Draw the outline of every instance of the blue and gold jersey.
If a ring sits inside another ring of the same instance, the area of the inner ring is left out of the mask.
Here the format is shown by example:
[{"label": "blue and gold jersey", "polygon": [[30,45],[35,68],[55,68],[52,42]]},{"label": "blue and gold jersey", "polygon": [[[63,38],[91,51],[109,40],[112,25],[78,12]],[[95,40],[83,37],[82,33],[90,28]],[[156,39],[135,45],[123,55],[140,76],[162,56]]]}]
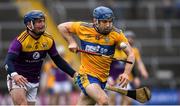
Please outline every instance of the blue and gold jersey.
[{"label": "blue and gold jersey", "polygon": [[24,31],[16,38],[14,40],[11,44],[9,48],[8,53],[14,53],[19,56],[17,58],[17,59],[14,63],[15,70],[18,74],[22,75],[28,79],[28,81],[33,82],[38,82],[39,80],[40,72],[43,61],[47,54],[47,52],[50,56],[54,56],[58,54],[57,49],[56,51],[55,44],[53,39],[50,34],[44,33],[40,38],[36,39],[34,38],[26,32],[28,31]]},{"label": "blue and gold jersey", "polygon": [[[123,50],[116,49],[115,53],[114,58],[127,59],[127,56]],[[139,59],[140,57],[141,59],[140,53],[138,49],[139,48],[133,47],[132,48],[133,52],[135,56],[135,61]]]},{"label": "blue and gold jersey", "polygon": [[[81,46],[82,49],[88,51],[93,52],[100,53],[104,55],[113,56],[115,51],[115,47],[121,43],[122,42],[128,42],[123,33],[115,28],[107,35],[102,35],[97,32],[94,28],[92,23],[78,22],[74,22],[71,27],[70,32],[72,32],[76,34],[79,37]],[[103,82],[105,82],[106,81],[109,74],[110,65],[112,61],[112,59],[106,57],[91,55],[92,54],[81,53],[81,64],[79,72],[81,74],[88,74],[94,77],[98,78]]]}]

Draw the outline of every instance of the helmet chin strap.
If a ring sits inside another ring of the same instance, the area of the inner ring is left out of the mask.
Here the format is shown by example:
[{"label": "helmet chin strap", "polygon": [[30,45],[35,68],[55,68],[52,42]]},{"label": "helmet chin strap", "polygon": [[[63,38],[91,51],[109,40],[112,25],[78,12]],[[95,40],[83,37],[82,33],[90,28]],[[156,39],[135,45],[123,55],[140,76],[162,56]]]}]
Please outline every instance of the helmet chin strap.
[{"label": "helmet chin strap", "polygon": [[35,36],[40,36],[40,35],[44,34],[44,32],[36,33],[34,30],[34,26],[33,21],[30,21],[31,27],[32,27],[31,29],[28,25],[27,27],[29,31],[30,30]]},{"label": "helmet chin strap", "polygon": [[33,31],[34,27],[33,23],[34,22],[30,21],[31,27],[33,28],[30,28],[27,24],[27,28],[31,31]]}]

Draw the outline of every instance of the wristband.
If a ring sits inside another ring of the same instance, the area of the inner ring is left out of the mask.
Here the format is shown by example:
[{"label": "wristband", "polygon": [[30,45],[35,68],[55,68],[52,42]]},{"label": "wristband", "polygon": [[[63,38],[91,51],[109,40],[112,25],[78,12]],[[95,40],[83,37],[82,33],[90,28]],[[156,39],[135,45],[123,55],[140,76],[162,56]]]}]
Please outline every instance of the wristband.
[{"label": "wristband", "polygon": [[13,77],[16,75],[18,75],[18,73],[17,72],[13,72],[13,74],[12,72],[10,76]]}]

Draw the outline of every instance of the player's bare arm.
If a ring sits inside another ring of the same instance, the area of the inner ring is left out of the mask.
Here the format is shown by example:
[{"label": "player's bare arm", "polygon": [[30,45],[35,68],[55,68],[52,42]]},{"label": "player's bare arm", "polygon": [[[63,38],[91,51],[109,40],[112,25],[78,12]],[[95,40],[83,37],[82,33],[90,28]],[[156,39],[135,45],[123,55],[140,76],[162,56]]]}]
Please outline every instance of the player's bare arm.
[{"label": "player's bare arm", "polygon": [[[124,88],[125,87],[126,87],[129,82],[129,74],[130,74],[132,69],[134,65],[135,64],[129,64],[127,62],[124,70],[124,73],[119,76],[120,84],[120,86]],[[127,47],[123,49],[127,55],[127,61],[130,61],[134,63],[135,59],[135,57],[131,47],[129,44],[130,43],[126,43]]]},{"label": "player's bare arm", "polygon": [[72,35],[70,31],[70,28],[72,24],[72,22],[65,22],[67,23],[63,23],[58,25],[58,29],[61,34],[65,39],[68,43],[70,45],[68,47],[70,51],[75,52],[77,51],[78,47],[78,46]]}]

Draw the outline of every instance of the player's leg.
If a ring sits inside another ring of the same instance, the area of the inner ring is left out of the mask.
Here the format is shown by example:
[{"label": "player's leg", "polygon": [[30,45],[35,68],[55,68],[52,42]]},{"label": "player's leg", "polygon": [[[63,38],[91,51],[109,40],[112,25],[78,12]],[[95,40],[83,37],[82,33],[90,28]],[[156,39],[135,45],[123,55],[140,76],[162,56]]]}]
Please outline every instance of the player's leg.
[{"label": "player's leg", "polygon": [[55,105],[55,99],[56,101],[54,89],[53,88],[49,88],[48,90],[49,94],[49,100],[48,104],[51,105]]},{"label": "player's leg", "polygon": [[82,92],[81,92],[79,97],[77,105],[95,105],[96,103],[96,101],[95,101],[90,97],[86,95]]},{"label": "player's leg", "polygon": [[63,87],[65,100],[66,105],[69,105],[70,104],[70,100],[72,89],[72,83],[68,80],[63,82]]},{"label": "player's leg", "polygon": [[57,105],[62,104],[61,102],[60,95],[62,94],[58,93],[54,93],[53,97],[54,103],[53,105]]},{"label": "player's leg", "polygon": [[104,90],[98,85],[100,84],[95,83],[91,83],[93,84],[89,84],[86,88],[86,91],[89,96],[94,100],[95,100],[98,105],[108,105],[108,97]]},{"label": "player's leg", "polygon": [[51,103],[51,105],[57,105],[61,104],[60,94],[61,95],[62,95],[63,87],[63,86],[62,82],[55,81],[54,84],[53,89],[53,93],[50,99]]},{"label": "player's leg", "polygon": [[27,96],[28,105],[35,105],[37,98],[37,93],[39,85],[39,83],[32,83],[28,82],[30,83],[26,84],[28,91],[26,96]]},{"label": "player's leg", "polygon": [[34,105],[35,106],[35,103],[37,102],[28,102],[28,105],[33,106]]},{"label": "player's leg", "polygon": [[82,75],[78,75],[77,80],[77,82],[83,93],[81,93],[78,103],[78,105],[95,105],[93,104],[97,103],[101,105],[105,104],[104,105],[108,104],[108,98],[106,94],[103,89],[104,89],[106,83],[104,81],[104,83],[98,80],[100,79],[93,77],[89,75],[84,74]]},{"label": "player's leg", "polygon": [[131,99],[126,96],[122,96],[121,106],[122,105],[131,105],[132,101],[132,99]]},{"label": "player's leg", "polygon": [[116,93],[111,91],[108,91],[109,103],[111,105],[115,105],[116,103]]},{"label": "player's leg", "polygon": [[26,94],[26,90],[23,88],[15,88],[11,90],[10,93],[12,100],[14,105],[27,105],[28,103],[27,104]]},{"label": "player's leg", "polygon": [[[108,92],[109,102],[110,105],[115,105],[116,103],[116,93],[112,91],[108,91],[107,94]],[[113,76],[109,76],[107,82],[107,84],[111,86],[115,86],[116,83],[115,82],[113,78],[111,77]]]},{"label": "player's leg", "polygon": [[26,93],[27,89],[26,91],[27,88],[25,87],[19,86],[14,82],[16,81],[12,80],[8,75],[7,80],[7,86],[11,97],[14,104],[15,105],[27,105],[27,100],[26,95],[27,91]]}]

